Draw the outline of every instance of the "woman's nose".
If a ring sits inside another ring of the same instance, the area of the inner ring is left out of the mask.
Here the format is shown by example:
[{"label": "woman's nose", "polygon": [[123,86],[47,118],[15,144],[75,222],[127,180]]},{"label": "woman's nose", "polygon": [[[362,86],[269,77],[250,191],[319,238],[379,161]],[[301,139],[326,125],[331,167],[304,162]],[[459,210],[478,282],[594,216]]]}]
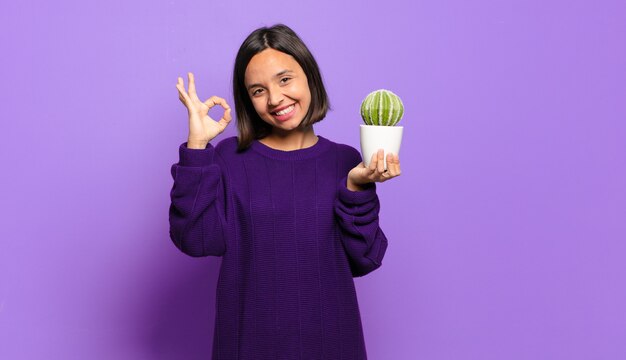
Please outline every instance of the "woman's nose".
[{"label": "woman's nose", "polygon": [[283,96],[280,90],[278,89],[274,89],[276,90],[268,90],[269,94],[268,98],[269,102],[269,105],[273,107],[278,105],[283,100]]}]

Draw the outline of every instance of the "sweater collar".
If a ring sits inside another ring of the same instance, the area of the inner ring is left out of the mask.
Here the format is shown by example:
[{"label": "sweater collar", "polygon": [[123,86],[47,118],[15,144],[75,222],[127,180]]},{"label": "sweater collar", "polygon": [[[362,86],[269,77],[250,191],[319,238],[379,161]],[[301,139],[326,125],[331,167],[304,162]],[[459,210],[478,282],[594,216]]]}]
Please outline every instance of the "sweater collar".
[{"label": "sweater collar", "polygon": [[251,144],[251,148],[258,153],[264,156],[280,160],[301,160],[315,157],[321,154],[329,148],[330,142],[329,140],[317,134],[318,140],[314,145],[306,148],[287,151],[272,148],[262,143],[256,138]]}]

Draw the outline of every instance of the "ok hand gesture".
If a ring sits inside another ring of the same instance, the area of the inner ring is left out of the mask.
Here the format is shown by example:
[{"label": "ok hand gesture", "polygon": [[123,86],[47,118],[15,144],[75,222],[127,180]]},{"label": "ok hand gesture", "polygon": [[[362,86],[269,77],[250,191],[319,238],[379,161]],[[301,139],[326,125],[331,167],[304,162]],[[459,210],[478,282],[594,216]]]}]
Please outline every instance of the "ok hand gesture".
[{"label": "ok hand gesture", "polygon": [[[188,111],[189,119],[189,127],[188,146],[204,148],[208,142],[220,134],[231,121],[231,109],[224,99],[216,96],[213,96],[203,102],[197,96],[193,73],[188,72],[189,84],[189,89],[188,93],[185,91],[183,79],[179,76],[177,86],[180,101],[184,104]],[[217,104],[221,105],[225,110],[223,117],[218,121],[213,120],[208,114],[208,111]]]}]

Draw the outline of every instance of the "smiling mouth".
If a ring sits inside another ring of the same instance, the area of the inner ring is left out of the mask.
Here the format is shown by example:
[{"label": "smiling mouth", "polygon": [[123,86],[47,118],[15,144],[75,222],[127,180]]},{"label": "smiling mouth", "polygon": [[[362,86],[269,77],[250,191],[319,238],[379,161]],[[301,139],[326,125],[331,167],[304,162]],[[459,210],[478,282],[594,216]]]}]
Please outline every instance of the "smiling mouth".
[{"label": "smiling mouth", "polygon": [[293,104],[279,111],[273,112],[271,112],[271,114],[281,116],[279,115],[284,115],[290,113],[293,109],[295,106],[295,104]]}]

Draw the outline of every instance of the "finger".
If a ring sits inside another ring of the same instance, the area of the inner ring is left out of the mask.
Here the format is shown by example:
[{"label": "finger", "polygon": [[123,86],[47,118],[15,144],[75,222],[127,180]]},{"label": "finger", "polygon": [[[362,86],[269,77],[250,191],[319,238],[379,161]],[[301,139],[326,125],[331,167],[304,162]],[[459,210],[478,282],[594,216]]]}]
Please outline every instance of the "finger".
[{"label": "finger", "polygon": [[387,173],[389,174],[388,177],[392,177],[396,176],[395,156],[391,153],[391,152],[387,154]]},{"label": "finger", "polygon": [[218,104],[222,106],[225,110],[229,110],[231,108],[230,107],[224,99],[217,96],[211,96],[209,99],[204,102],[209,108],[209,109]]},{"label": "finger", "polygon": [[378,161],[377,168],[379,173],[382,174],[384,171],[384,151],[383,149],[379,149],[378,152]]},{"label": "finger", "polygon": [[400,170],[400,154],[397,154],[396,157],[396,174],[398,174],[398,176],[402,174],[402,170]]},{"label": "finger", "polygon": [[370,163],[368,167],[368,169],[370,172],[371,173],[375,172],[377,167],[377,160],[378,158],[376,153],[373,153],[371,157]]},{"label": "finger", "polygon": [[397,154],[395,154],[394,159],[394,170],[395,176],[399,176],[400,175],[399,162],[399,158]]},{"label": "finger", "polygon": [[194,76],[192,72],[188,72],[189,84],[189,96],[197,98]]},{"label": "finger", "polygon": [[176,86],[179,92],[179,97],[184,101],[190,101],[190,99],[187,93],[184,88],[184,83],[182,78],[180,77],[179,76],[177,85]]},{"label": "finger", "polygon": [[179,82],[178,84],[177,82],[176,87],[178,91],[179,97],[182,100],[186,99],[185,98],[183,94],[184,94],[184,91]]},{"label": "finger", "polygon": [[231,110],[229,107],[224,113],[224,114],[220,120],[219,119],[219,124],[223,127],[221,128],[225,128],[231,120],[232,119],[231,114]]},{"label": "finger", "polygon": [[386,157],[385,155],[387,169],[382,172],[381,175],[382,179],[381,182],[387,181],[393,177],[392,168],[393,160],[393,156],[391,153],[387,153]]},{"label": "finger", "polygon": [[218,104],[227,110],[231,108],[230,107],[226,101],[226,100],[220,97],[216,96],[212,96],[211,98],[214,104]]}]

